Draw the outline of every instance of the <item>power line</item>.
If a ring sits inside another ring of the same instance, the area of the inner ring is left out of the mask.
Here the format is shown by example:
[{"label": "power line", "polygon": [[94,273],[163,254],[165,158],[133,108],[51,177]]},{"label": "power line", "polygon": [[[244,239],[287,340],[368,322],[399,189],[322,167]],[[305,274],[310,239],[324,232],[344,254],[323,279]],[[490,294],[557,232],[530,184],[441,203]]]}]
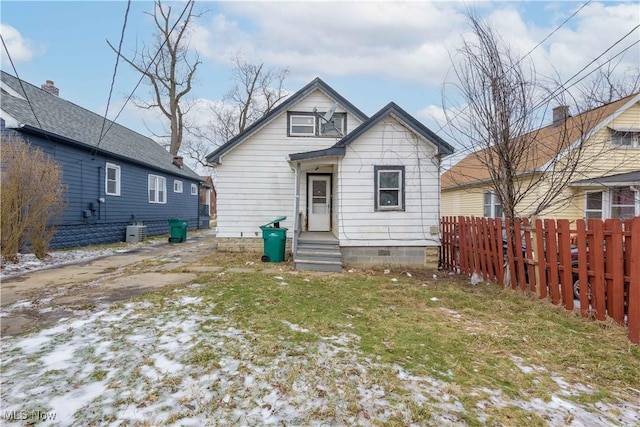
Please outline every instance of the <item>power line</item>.
[{"label": "power line", "polygon": [[[521,62],[528,56],[536,49],[540,46],[567,23],[571,19],[575,16],[585,7],[592,1],[589,0],[586,2],[552,31],[542,40],[524,55],[511,67],[510,71]],[[452,119],[448,120],[442,125],[439,128],[436,132],[437,133],[439,132],[453,120],[454,120],[468,107],[464,106],[461,110],[456,113]]]},{"label": "power line", "polygon": [[121,51],[125,34],[131,3],[131,0],[128,0],[123,23],[119,45],[112,77],[108,98],[103,121],[98,141],[93,156],[97,153],[101,141],[103,137],[103,134],[106,122],[115,81],[120,58]]},{"label": "power line", "polygon": [[[565,91],[574,86],[595,72],[596,72],[599,67],[586,74],[576,81],[567,86],[567,84],[590,66],[596,62],[640,27],[640,25],[637,25],[626,34],[619,39],[597,57],[592,60],[584,66],[584,67],[574,74],[531,108],[533,111],[550,101],[559,90],[564,89]],[[606,64],[612,61],[617,57],[623,54],[634,46],[640,43],[640,41],[636,41],[631,44],[607,60],[602,65]],[[467,107],[465,106],[452,118],[446,121],[438,130],[441,130],[459,116]],[[471,152],[476,151],[470,146],[468,147],[464,147],[459,153]]]},{"label": "power line", "polygon": [[[168,35],[165,37],[158,50],[150,62],[142,75],[122,106],[118,113],[102,136],[103,139],[111,128],[126,106],[133,96],[135,92],[139,86],[142,82],[150,68],[153,64],[158,56],[161,52],[168,40],[171,34],[178,24],[194,0],[188,0],[182,12],[170,30]],[[98,144],[101,142],[99,140]]]},{"label": "power line", "polygon": [[[20,85],[24,94],[26,100],[29,106],[40,129],[44,130],[37,116],[33,106],[28,97],[22,81],[19,76],[16,68],[10,53],[8,49],[4,39],[0,33],[0,38],[9,60]],[[45,134],[50,143],[51,142],[48,137],[46,133]]]}]

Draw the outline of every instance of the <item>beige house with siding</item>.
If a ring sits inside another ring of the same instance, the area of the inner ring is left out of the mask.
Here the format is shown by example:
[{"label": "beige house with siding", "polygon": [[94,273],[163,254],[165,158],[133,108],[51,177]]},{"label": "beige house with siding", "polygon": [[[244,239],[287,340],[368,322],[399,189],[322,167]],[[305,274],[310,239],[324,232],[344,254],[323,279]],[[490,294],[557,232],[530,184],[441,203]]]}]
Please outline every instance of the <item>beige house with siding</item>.
[{"label": "beige house with siding", "polygon": [[440,190],[439,181],[440,158],[454,152],[451,146],[394,103],[390,103],[369,118],[324,82],[317,78],[298,91],[267,115],[209,155],[206,160],[216,169],[218,240],[220,249],[262,251],[263,243],[260,226],[281,217],[280,226],[287,228],[287,245],[297,269],[341,271],[342,266],[413,265],[437,264],[439,241]]},{"label": "beige house with siding", "polygon": [[[635,94],[575,116],[564,118],[535,131],[534,142],[527,153],[529,161],[522,169],[518,177],[518,183],[524,186],[534,182],[533,189],[527,192],[516,208],[519,217],[528,217],[550,191],[549,181],[555,170],[562,170],[570,164],[577,164],[576,170],[567,185],[555,202],[541,212],[537,217],[554,219],[627,218],[640,215],[640,94]],[[454,216],[501,217],[502,213],[499,199],[491,189],[489,173],[476,154],[472,153],[441,175],[442,216]],[[577,163],[572,160],[578,158]]]}]

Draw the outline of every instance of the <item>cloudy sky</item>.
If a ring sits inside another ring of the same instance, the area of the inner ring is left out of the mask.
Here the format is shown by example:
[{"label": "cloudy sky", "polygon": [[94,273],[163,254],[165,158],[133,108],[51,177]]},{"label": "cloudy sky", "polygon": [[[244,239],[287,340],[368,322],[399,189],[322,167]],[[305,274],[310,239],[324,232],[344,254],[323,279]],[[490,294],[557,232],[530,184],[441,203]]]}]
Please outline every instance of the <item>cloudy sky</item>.
[{"label": "cloudy sky", "polygon": [[[318,76],[370,116],[390,101],[394,101],[435,131],[440,127],[435,119],[442,116],[442,88],[452,80],[451,63],[463,37],[468,36],[467,9],[472,8],[490,23],[515,51],[525,55],[553,32],[547,40],[529,54],[539,74],[548,77],[558,76],[566,81],[630,32],[632,32],[597,62],[602,63],[626,49],[626,54],[617,57],[618,69],[625,70],[640,65],[640,8],[637,2],[583,2],[561,1],[496,2],[302,1],[296,2],[248,1],[211,2],[201,1],[195,5],[199,11],[207,11],[194,24],[190,47],[197,50],[202,60],[193,94],[193,98],[212,102],[220,99],[232,84],[228,59],[240,51],[251,62],[262,62],[271,67],[287,67],[291,71],[285,85],[292,93]],[[118,45],[127,3],[123,1],[45,1],[3,1],[1,7],[1,32],[20,78],[37,85],[53,79],[62,97],[100,114],[105,112],[116,57],[105,41]],[[149,41],[153,28],[149,13],[154,8],[150,1],[132,1],[122,46],[124,54],[131,54],[137,45]],[[124,63],[119,64],[108,118],[113,119],[140,77]],[[128,103],[118,122],[148,135],[140,120],[143,113]],[[1,69],[14,74],[3,47]],[[148,89],[142,85],[135,96],[145,97]],[[597,65],[592,63],[580,76],[593,71]],[[179,13],[184,3],[171,3]],[[579,8],[578,13],[561,26]]]}]

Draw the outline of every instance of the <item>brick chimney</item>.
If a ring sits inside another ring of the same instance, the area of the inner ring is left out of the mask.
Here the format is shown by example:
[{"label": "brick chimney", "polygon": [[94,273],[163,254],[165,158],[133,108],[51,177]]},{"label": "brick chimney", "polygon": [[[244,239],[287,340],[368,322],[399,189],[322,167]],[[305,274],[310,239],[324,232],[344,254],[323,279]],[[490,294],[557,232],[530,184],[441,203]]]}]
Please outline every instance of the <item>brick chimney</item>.
[{"label": "brick chimney", "polygon": [[53,95],[58,96],[59,96],[59,90],[58,88],[54,86],[54,82],[51,80],[46,80],[45,84],[41,85],[41,88],[45,91]]},{"label": "brick chimney", "polygon": [[178,167],[182,169],[183,167],[183,157],[181,156],[174,156],[173,159],[173,164]]},{"label": "brick chimney", "polygon": [[554,108],[553,107],[552,113],[553,111],[553,126],[557,126],[561,124],[569,117],[571,117],[569,111],[569,106],[563,105],[562,106],[558,106]]}]

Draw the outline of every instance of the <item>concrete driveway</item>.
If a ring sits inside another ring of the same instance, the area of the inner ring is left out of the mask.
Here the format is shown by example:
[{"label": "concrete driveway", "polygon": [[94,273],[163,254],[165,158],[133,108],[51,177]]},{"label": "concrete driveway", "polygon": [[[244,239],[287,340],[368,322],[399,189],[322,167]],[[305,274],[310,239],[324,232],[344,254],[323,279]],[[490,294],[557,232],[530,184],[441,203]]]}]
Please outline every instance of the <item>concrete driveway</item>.
[{"label": "concrete driveway", "polygon": [[[2,336],[15,335],[57,322],[59,319],[72,316],[74,312],[91,308],[99,304],[106,304],[126,300],[132,297],[168,286],[184,284],[195,279],[198,272],[219,270],[220,267],[193,266],[202,258],[211,254],[217,247],[214,230],[209,230],[204,232],[191,234],[186,242],[177,244],[162,243],[95,259],[86,262],[37,271],[3,279],[0,288],[0,296],[2,315],[0,322]],[[181,272],[167,273],[167,271],[184,267]]]}]

